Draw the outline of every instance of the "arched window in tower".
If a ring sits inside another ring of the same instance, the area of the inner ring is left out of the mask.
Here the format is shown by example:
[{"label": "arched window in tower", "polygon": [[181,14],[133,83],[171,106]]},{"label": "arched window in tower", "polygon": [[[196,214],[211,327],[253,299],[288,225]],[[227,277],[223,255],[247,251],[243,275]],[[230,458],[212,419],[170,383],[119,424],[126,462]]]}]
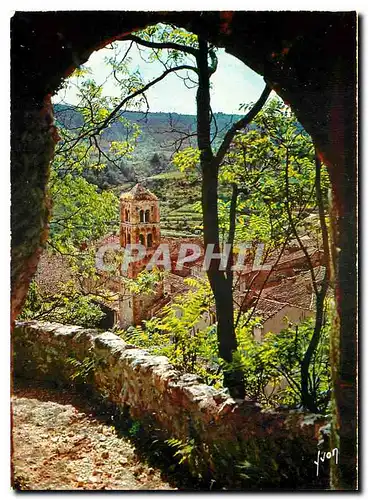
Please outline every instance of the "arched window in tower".
[{"label": "arched window in tower", "polygon": [[145,245],[145,238],[143,234],[141,232],[139,235],[139,240],[140,244]]},{"label": "arched window in tower", "polygon": [[140,210],[139,213],[139,218],[140,222],[144,222],[144,210]]},{"label": "arched window in tower", "polygon": [[127,238],[127,243],[130,244],[131,244],[131,235],[129,232]]},{"label": "arched window in tower", "polygon": [[129,221],[129,213],[127,209],[125,209],[125,221]]},{"label": "arched window in tower", "polygon": [[152,235],[153,234],[149,233],[147,235],[147,247],[150,247],[148,248],[152,247],[153,241]]},{"label": "arched window in tower", "polygon": [[150,211],[148,208],[145,212],[145,222],[150,222]]}]

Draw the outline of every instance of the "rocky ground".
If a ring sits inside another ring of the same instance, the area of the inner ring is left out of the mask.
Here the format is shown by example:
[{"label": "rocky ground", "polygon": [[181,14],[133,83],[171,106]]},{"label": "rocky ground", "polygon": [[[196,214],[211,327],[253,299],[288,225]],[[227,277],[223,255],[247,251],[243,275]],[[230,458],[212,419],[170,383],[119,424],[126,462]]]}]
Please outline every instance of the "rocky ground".
[{"label": "rocky ground", "polygon": [[179,489],[174,485],[170,484],[163,478],[160,470],[149,465],[136,450],[132,441],[117,431],[114,426],[103,421],[94,414],[87,404],[80,404],[80,398],[74,393],[37,386],[31,387],[16,387],[12,398],[13,420],[13,461],[14,487],[24,490],[172,490]]}]

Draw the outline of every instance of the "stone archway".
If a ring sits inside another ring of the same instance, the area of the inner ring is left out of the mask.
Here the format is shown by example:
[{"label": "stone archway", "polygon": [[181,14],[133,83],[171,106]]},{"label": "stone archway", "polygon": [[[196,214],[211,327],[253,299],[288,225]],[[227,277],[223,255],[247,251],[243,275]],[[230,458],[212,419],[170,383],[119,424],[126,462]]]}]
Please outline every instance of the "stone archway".
[{"label": "stone archway", "polygon": [[269,84],[293,109],[300,121],[313,138],[324,161],[328,165],[333,188],[333,255],[336,296],[338,313],[334,332],[334,392],[337,410],[335,418],[341,461],[333,476],[334,487],[353,488],[356,481],[355,461],[356,453],[356,251],[357,232],[356,219],[357,200],[356,189],[356,13],[250,12],[18,12],[12,19],[12,169],[11,173],[12,187],[12,317],[13,321],[21,309],[31,278],[35,272],[42,247],[47,237],[47,221],[50,208],[46,192],[49,165],[58,136],[52,120],[51,96],[66,77],[94,51],[136,29],[162,21],[171,22],[203,35],[262,75]]}]

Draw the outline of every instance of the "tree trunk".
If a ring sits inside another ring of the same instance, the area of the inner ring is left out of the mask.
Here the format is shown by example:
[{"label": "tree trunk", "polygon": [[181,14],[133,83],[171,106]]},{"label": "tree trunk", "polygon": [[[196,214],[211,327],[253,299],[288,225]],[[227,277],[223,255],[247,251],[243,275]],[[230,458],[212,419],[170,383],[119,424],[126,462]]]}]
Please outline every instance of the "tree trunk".
[{"label": "tree trunk", "polygon": [[[218,161],[214,158],[211,146],[210,127],[210,97],[209,86],[210,78],[208,64],[208,51],[207,42],[199,36],[199,52],[197,57],[198,75],[199,80],[197,94],[197,123],[198,145],[200,152],[200,162],[202,174],[202,200],[204,243],[206,249],[209,244],[213,244],[215,253],[220,252],[219,237],[218,204],[218,174],[219,166]],[[220,357],[228,363],[232,362],[234,352],[237,348],[237,344],[234,325],[234,316],[232,290],[232,278],[223,271],[219,269],[220,259],[212,259],[207,273],[211,288],[214,294],[217,317],[217,334]],[[243,375],[241,370],[226,370],[224,376],[224,383],[233,397],[244,398],[244,392]]]},{"label": "tree trunk", "polygon": [[304,355],[301,365],[301,391],[302,405],[310,411],[318,414],[320,411],[317,406],[316,402],[310,390],[309,383],[309,368],[314,354],[318,346],[320,339],[323,326],[325,293],[319,293],[316,299],[316,316],[313,334],[312,338]]},{"label": "tree trunk", "polygon": [[[309,345],[301,363],[301,388],[302,404],[312,412],[318,413],[319,411],[313,396],[309,389],[309,369],[311,361],[319,343],[323,326],[324,312],[324,305],[330,278],[330,255],[328,235],[328,231],[326,222],[321,181],[321,162],[316,151],[315,158],[315,175],[316,196],[322,235],[323,247],[326,268],[324,277],[320,289],[316,294],[316,317],[313,335]],[[312,273],[312,279],[316,292],[318,288],[315,278],[314,273]]]}]

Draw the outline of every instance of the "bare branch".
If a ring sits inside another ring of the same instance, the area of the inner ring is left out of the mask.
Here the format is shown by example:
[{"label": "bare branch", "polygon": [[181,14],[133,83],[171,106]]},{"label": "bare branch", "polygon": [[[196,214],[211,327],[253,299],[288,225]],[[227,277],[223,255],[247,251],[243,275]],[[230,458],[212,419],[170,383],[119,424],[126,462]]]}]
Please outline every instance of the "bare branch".
[{"label": "bare branch", "polygon": [[218,59],[214,49],[209,49],[209,53],[208,51],[211,61],[211,66],[209,66],[209,70],[210,76],[216,72],[218,65]]},{"label": "bare branch", "polygon": [[123,40],[130,40],[144,46],[149,48],[166,49],[171,49],[176,50],[196,56],[198,50],[192,47],[191,47],[173,42],[159,42],[147,41],[140,38],[134,35],[130,35]]},{"label": "bare branch", "polygon": [[95,128],[89,129],[80,134],[75,140],[71,140],[72,144],[66,149],[62,150],[64,153],[71,150],[74,147],[84,138],[88,136],[93,136],[98,135],[101,131],[105,129],[127,102],[133,99],[138,96],[143,94],[151,87],[157,83],[162,80],[169,74],[177,71],[184,70],[191,70],[197,72],[196,68],[189,65],[181,65],[176,67],[168,69],[159,76],[141,88],[124,98],[113,110],[106,118],[106,119]]},{"label": "bare branch", "polygon": [[317,150],[315,153],[315,161],[316,183],[316,196],[322,235],[322,245],[325,259],[326,271],[324,276],[323,281],[322,289],[327,287],[329,283],[330,277],[330,253],[328,232],[325,215],[324,205],[322,192],[321,185],[321,162],[318,156]]},{"label": "bare branch", "polygon": [[216,140],[218,133],[218,127],[216,118],[214,113],[213,112],[212,107],[210,107],[211,119],[212,122],[212,119],[214,124],[215,130],[214,134],[211,140],[211,144]]},{"label": "bare branch", "polygon": [[220,147],[216,155],[216,159],[219,166],[221,163],[236,133],[250,123],[255,117],[262,108],[271,92],[271,88],[266,84],[266,85],[259,99],[248,113],[242,118],[233,124],[226,134]]},{"label": "bare branch", "polygon": [[191,70],[197,72],[196,68],[189,65],[181,65],[176,67],[167,69],[161,75],[145,85],[122,100],[120,104],[114,108],[114,109],[102,123],[99,127],[96,128],[95,132],[96,134],[103,130],[117,114],[128,101],[142,94],[148,90],[148,89],[162,80],[170,73],[182,70]]},{"label": "bare branch", "polygon": [[289,175],[288,171],[289,167],[289,151],[287,147],[286,150],[285,175],[285,192],[286,190],[285,199],[285,204],[289,222],[291,228],[294,235],[297,240],[299,245],[305,256],[310,270],[313,288],[316,295],[318,296],[319,292],[316,279],[312,262],[309,254],[297,231],[293,217],[291,212],[289,194]]}]

